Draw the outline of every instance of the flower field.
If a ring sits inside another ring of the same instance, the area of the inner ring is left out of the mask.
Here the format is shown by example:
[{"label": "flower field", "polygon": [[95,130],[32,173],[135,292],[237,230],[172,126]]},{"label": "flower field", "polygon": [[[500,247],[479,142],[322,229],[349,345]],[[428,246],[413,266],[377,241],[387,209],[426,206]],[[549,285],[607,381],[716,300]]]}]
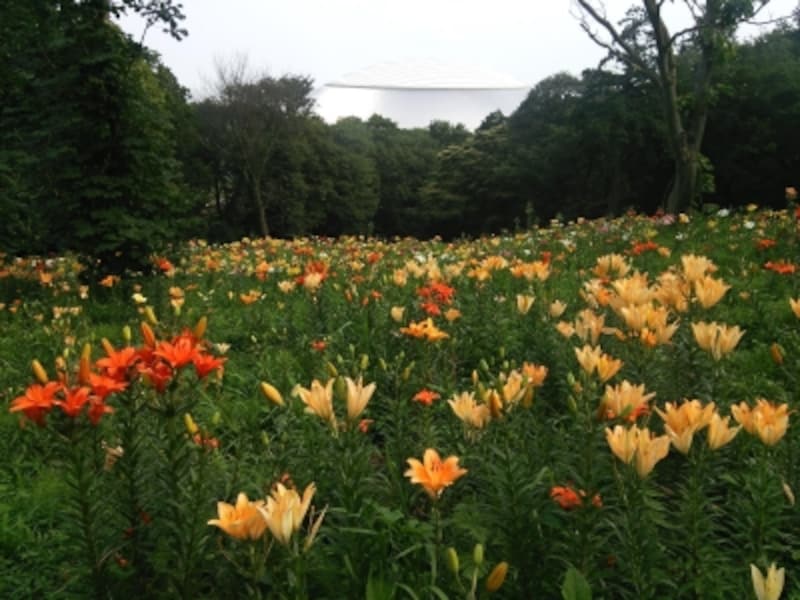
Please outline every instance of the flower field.
[{"label": "flower field", "polygon": [[800,518],[794,497],[800,488],[800,435],[794,421],[800,363],[800,234],[794,210],[772,211],[750,207],[740,213],[640,216],[552,224],[523,233],[461,241],[344,239],[244,240],[219,247],[196,241],[153,258],[157,274],[95,277],[72,257],[0,258],[0,394],[6,407],[0,420],[0,598],[29,598],[404,598],[783,598],[800,597]]}]

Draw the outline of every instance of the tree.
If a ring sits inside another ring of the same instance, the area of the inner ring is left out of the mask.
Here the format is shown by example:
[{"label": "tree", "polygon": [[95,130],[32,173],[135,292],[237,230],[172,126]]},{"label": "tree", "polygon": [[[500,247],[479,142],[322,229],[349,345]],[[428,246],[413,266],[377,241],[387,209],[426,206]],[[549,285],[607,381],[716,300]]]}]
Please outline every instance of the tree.
[{"label": "tree", "polygon": [[104,269],[141,268],[154,248],[179,236],[182,215],[189,211],[182,201],[180,174],[175,161],[174,126],[169,107],[175,98],[166,93],[157,74],[157,61],[121,32],[109,19],[109,5],[105,0],[77,1],[38,0],[24,3],[4,3],[0,8],[0,77],[0,206],[7,217],[0,226],[3,248],[15,252],[36,252],[72,249],[101,260]]},{"label": "tree", "polygon": [[309,78],[285,75],[277,79],[267,76],[255,78],[246,74],[246,61],[240,60],[236,65],[218,68],[219,85],[218,96],[213,101],[225,108],[225,131],[235,160],[239,162],[241,171],[248,186],[261,235],[265,237],[270,234],[268,211],[270,199],[265,185],[270,173],[272,159],[280,146],[290,138],[304,118],[309,116],[313,102],[311,98],[312,82]]},{"label": "tree", "polygon": [[[692,25],[671,34],[662,10],[667,0],[641,0],[641,6],[629,10],[621,28],[610,22],[603,2],[599,0],[574,0],[580,12],[581,25],[592,40],[607,50],[611,59],[621,62],[629,69],[650,79],[660,88],[668,141],[674,164],[674,176],[666,205],[669,213],[686,208],[698,196],[698,178],[701,161],[701,148],[714,93],[713,84],[716,70],[730,55],[735,31],[742,22],[752,19],[770,0],[682,0],[691,17]],[[691,52],[693,75],[692,91],[688,94],[679,89],[678,54],[683,49]]]}]

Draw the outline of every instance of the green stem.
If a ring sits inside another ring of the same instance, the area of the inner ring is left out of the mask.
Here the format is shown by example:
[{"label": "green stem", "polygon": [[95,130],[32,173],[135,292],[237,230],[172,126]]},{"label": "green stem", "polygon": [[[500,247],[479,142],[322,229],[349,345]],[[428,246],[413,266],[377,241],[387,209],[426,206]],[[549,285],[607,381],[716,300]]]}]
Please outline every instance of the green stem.
[{"label": "green stem", "polygon": [[95,516],[92,509],[91,494],[92,483],[94,479],[94,473],[87,469],[87,461],[92,461],[92,454],[87,458],[78,427],[72,422],[67,442],[69,446],[68,453],[75,485],[74,489],[75,495],[74,501],[78,511],[81,535],[85,551],[85,555],[91,576],[95,598],[106,598],[105,584],[100,557],[97,549],[98,545],[95,534]]}]

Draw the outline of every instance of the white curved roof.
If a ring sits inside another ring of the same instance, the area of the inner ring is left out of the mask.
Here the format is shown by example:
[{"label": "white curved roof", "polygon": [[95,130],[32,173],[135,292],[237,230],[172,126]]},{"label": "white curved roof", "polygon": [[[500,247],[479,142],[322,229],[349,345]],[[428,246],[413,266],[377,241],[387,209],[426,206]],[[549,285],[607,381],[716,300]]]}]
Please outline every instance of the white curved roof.
[{"label": "white curved roof", "polygon": [[365,120],[375,113],[395,121],[400,127],[427,127],[431,121],[440,120],[463,124],[470,129],[476,128],[486,116],[498,109],[507,115],[515,110],[526,96],[531,87],[508,75],[495,73],[479,68],[448,64],[432,60],[381,63],[348,74],[323,86],[314,93],[316,103],[315,110],[326,122],[333,123],[342,117],[355,116]]},{"label": "white curved roof", "polygon": [[473,89],[477,90],[496,89],[528,89],[528,86],[509,75],[490,71],[477,67],[444,63],[430,59],[399,62],[387,62],[376,64],[354,72],[349,73],[337,80],[327,83],[326,87],[396,89]]}]

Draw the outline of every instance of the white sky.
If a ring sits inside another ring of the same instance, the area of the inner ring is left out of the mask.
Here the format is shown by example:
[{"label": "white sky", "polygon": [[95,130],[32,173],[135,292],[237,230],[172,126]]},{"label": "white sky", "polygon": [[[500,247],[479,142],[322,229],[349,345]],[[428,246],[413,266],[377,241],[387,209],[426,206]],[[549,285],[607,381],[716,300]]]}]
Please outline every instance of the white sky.
[{"label": "white sky", "polygon": [[[213,81],[215,60],[229,60],[244,54],[252,70],[276,76],[291,74],[310,76],[317,86],[378,62],[412,59],[429,59],[474,66],[508,74],[531,85],[563,69],[578,75],[583,68],[594,67],[605,54],[581,30],[569,0],[183,0],[188,37],[178,43],[155,27],[146,33],[145,44],[160,53],[163,61],[196,98],[206,95]],[[759,19],[789,14],[800,0],[772,0]],[[608,11],[615,20],[639,0],[605,0]],[[145,27],[140,19],[125,17],[120,25],[138,41]]]}]

